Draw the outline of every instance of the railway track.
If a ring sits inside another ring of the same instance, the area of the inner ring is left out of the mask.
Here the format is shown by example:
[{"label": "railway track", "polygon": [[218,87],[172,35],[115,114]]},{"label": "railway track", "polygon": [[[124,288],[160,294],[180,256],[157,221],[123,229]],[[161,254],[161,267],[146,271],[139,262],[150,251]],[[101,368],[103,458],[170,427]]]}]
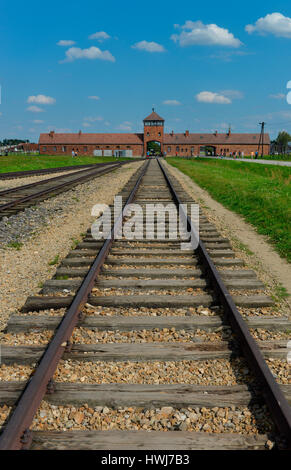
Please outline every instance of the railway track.
[{"label": "railway track", "polygon": [[[0,439],[0,449],[177,449],[242,449],[291,448],[291,386],[283,379],[287,373],[287,340],[291,322],[286,318],[273,315],[273,301],[264,292],[264,286],[234,253],[228,240],[223,238],[200,211],[200,243],[196,251],[181,251],[180,240],[126,239],[99,241],[93,239],[90,228],[85,238],[62,262],[53,279],[46,281],[39,295],[28,298],[20,314],[11,316],[2,343],[2,358],[0,390],[1,420],[6,419]],[[149,160],[131,178],[120,194],[127,204],[133,202],[143,206],[159,202],[164,205],[170,202],[192,204],[192,200],[175,178],[170,177],[158,160]],[[115,228],[122,225],[128,218],[121,215],[115,222]],[[167,219],[168,232],[172,230],[170,215]],[[143,228],[144,220],[136,218]]]},{"label": "railway track", "polygon": [[[66,172],[72,170],[76,170],[84,168],[95,167],[99,165],[107,165],[113,162],[107,162],[109,163],[93,164],[75,165],[63,167],[47,168],[43,169],[29,170],[10,172],[0,173],[0,180],[7,180],[12,179],[25,178],[31,176],[45,175],[48,174],[59,173],[63,171]],[[1,158],[0,161],[1,164]]]},{"label": "railway track", "polygon": [[70,189],[76,185],[90,180],[90,179],[98,177],[110,172],[128,162],[113,162],[109,163],[103,163],[87,168],[82,168],[81,170],[47,179],[28,184],[7,189],[0,191],[0,219],[14,214],[49,197],[54,196]]}]

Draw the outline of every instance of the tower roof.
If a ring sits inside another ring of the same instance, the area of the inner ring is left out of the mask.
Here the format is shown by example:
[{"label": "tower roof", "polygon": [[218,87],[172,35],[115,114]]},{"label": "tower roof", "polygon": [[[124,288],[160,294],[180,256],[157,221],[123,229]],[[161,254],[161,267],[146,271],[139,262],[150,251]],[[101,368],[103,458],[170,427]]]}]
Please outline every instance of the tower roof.
[{"label": "tower roof", "polygon": [[144,117],[144,121],[150,120],[153,121],[163,121],[165,120],[154,111],[154,108],[152,108],[152,113],[148,116],[145,118]]}]

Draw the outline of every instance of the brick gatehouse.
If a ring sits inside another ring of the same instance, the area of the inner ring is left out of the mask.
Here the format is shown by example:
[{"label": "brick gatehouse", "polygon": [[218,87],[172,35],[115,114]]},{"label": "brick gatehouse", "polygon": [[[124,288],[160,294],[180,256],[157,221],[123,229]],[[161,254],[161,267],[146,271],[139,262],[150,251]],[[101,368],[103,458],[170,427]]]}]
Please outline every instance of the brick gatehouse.
[{"label": "brick gatehouse", "polygon": [[[187,130],[183,133],[176,133],[173,131],[168,134],[164,133],[164,119],[157,114],[153,109],[151,114],[143,120],[144,126],[144,133],[84,133],[80,131],[77,133],[55,133],[54,131],[40,134],[39,143],[39,150],[41,154],[70,154],[73,150],[80,155],[111,156],[111,155],[122,156],[131,156],[136,157],[146,155],[149,143],[154,142],[158,143],[162,153],[171,156],[179,155],[180,156],[203,155],[208,154],[219,155],[223,152],[226,156],[234,152],[243,152],[247,155],[257,151],[260,137],[260,134],[238,133],[232,133],[230,129],[225,133],[191,133]],[[270,139],[269,134],[264,134],[264,154],[268,156],[270,147]]]}]

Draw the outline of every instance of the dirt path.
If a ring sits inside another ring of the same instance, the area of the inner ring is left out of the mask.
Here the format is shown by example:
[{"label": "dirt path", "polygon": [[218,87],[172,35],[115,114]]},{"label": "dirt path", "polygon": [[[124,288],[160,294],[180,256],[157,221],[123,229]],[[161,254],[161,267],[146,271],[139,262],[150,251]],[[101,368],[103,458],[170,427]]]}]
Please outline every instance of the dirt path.
[{"label": "dirt path", "polygon": [[[213,222],[224,236],[230,239],[233,245],[233,249],[237,252],[239,256],[245,260],[246,264],[255,270],[260,278],[269,286],[275,288],[279,285],[286,288],[289,294],[291,294],[291,266],[288,262],[281,258],[268,242],[266,236],[258,234],[253,226],[244,221],[242,217],[229,210],[211,197],[208,192],[200,187],[188,177],[177,169],[166,163],[167,168],[169,172],[176,176],[182,185],[200,204],[206,214]],[[291,306],[290,299],[287,303]]]}]

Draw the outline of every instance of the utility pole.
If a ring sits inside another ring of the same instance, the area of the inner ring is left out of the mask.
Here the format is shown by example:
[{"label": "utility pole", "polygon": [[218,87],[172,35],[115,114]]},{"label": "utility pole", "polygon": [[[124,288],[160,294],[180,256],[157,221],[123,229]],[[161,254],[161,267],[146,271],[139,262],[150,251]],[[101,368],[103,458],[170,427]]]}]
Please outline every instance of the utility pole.
[{"label": "utility pole", "polygon": [[258,154],[260,150],[260,146],[262,146],[261,157],[263,157],[264,153],[264,128],[266,123],[265,122],[262,122],[258,124],[261,125],[261,131],[259,140],[258,149]]}]

